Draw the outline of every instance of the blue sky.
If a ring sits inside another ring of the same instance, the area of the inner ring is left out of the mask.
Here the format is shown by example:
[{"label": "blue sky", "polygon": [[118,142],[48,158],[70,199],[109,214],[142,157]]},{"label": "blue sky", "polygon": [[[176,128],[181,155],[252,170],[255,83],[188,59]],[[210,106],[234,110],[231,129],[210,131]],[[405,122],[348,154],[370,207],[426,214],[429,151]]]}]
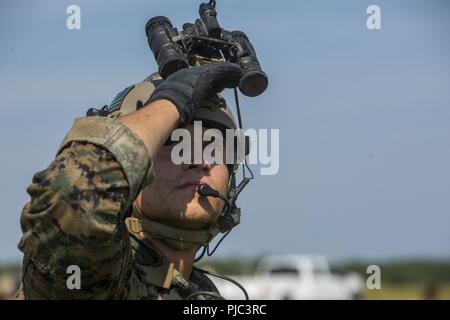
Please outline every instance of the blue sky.
[{"label": "blue sky", "polygon": [[[450,4],[446,1],[330,1],[256,1],[218,0],[219,21],[227,30],[243,29],[252,40],[264,69],[270,78],[269,89],[257,98],[241,97],[245,127],[280,129],[280,172],[274,176],[258,176],[239,199],[243,211],[242,222],[223,243],[217,254],[221,256],[239,255],[252,256],[267,253],[322,253],[334,258],[365,258],[374,260],[396,257],[450,257],[450,77]],[[86,108],[108,104],[116,93],[130,84],[140,81],[157,68],[147,44],[144,31],[145,22],[154,15],[167,15],[176,27],[196,18],[199,1],[92,1],[19,1],[1,1],[0,8],[0,108],[1,112],[0,167],[0,262],[17,261],[22,257],[16,247],[20,237],[19,214],[28,197],[26,190],[35,171],[44,169],[51,161],[59,143],[75,118],[84,114]],[[366,28],[366,9],[371,3],[381,6],[382,30],[370,31]],[[65,24],[67,6],[72,4],[81,6],[81,30],[68,30]]]}]

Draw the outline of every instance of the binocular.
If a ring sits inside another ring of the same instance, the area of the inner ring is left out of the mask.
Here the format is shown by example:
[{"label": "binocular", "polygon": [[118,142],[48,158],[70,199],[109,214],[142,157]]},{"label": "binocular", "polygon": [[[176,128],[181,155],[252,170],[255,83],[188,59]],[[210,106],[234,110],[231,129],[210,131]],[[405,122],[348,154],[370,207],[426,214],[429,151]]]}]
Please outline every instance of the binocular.
[{"label": "binocular", "polygon": [[247,96],[253,97],[261,94],[267,88],[268,82],[267,76],[262,70],[254,48],[245,33],[241,31],[227,31],[221,28],[217,19],[216,1],[212,0],[207,3],[200,4],[199,9],[200,18],[193,23],[185,23],[181,32],[173,26],[168,18],[163,16],[157,16],[150,19],[146,24],[145,29],[149,45],[157,62],[159,74],[164,78],[181,69],[192,66],[223,61],[227,61],[240,64],[243,74],[239,84],[240,91]]}]

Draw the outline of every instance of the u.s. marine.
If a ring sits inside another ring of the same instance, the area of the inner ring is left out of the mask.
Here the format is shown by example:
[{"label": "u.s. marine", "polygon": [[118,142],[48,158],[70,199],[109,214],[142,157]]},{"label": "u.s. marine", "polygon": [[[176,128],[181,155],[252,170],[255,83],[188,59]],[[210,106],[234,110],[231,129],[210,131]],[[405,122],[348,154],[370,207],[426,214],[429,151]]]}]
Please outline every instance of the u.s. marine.
[{"label": "u.s. marine", "polygon": [[[202,196],[197,191],[198,185],[204,183],[227,196],[237,167],[219,163],[185,164],[175,165],[171,160],[171,144],[165,144],[174,128],[183,127],[192,130],[192,120],[203,120],[203,126],[221,129],[236,128],[231,114],[225,105],[205,106],[206,98],[226,87],[236,87],[242,70],[235,64],[224,62],[180,70],[163,81],[154,76],[121,92],[113,101],[104,115],[97,114],[77,120],[62,142],[55,158],[45,170],[36,173],[27,191],[32,199],[24,206],[21,216],[22,237],[18,248],[24,253],[21,288],[17,297],[24,299],[186,299],[201,291],[218,293],[216,288],[206,275],[194,267],[195,255],[199,247],[208,243],[220,231],[218,224],[224,211],[224,203],[220,198]],[[80,289],[68,289],[66,268],[72,265],[79,266],[81,275]]]}]

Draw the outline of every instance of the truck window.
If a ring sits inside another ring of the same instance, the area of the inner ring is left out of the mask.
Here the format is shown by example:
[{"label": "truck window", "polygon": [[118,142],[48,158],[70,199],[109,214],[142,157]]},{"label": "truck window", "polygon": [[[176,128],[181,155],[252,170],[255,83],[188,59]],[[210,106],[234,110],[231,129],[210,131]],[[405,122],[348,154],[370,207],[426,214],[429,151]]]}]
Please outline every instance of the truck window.
[{"label": "truck window", "polygon": [[270,274],[274,275],[281,274],[285,274],[294,275],[298,276],[299,275],[299,271],[295,268],[284,267],[280,267],[278,268],[274,268],[270,270]]}]

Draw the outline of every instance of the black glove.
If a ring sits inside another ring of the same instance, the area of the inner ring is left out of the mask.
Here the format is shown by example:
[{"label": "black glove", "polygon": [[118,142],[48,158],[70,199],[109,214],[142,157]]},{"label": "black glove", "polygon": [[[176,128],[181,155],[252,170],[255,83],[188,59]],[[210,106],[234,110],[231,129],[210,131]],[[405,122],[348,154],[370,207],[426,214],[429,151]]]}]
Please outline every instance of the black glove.
[{"label": "black glove", "polygon": [[226,88],[233,88],[238,86],[242,73],[240,65],[228,62],[221,62],[219,63],[213,63],[205,64],[200,66],[183,69],[176,72],[167,77],[155,90],[149,99],[145,104],[161,99],[166,99],[175,104],[180,114],[180,122],[182,126],[186,126],[192,121],[195,110],[206,97],[212,93],[219,92]]}]

